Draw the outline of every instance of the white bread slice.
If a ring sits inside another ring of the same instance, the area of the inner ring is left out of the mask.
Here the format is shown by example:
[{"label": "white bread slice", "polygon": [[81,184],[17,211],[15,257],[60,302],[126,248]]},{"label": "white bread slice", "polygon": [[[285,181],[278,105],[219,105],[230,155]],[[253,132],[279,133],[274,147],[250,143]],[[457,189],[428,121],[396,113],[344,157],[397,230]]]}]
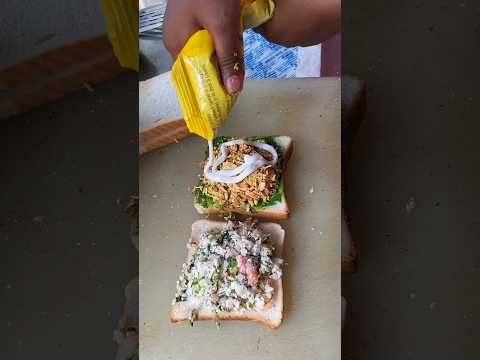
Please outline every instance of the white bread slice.
[{"label": "white bread slice", "polygon": [[175,142],[190,135],[182,113],[176,92],[172,81],[171,72],[166,72],[144,81],[139,82],[139,153],[143,154]]},{"label": "white bread slice", "polygon": [[[222,312],[216,313],[207,309],[198,309],[198,320],[251,320],[260,322],[274,329],[279,327],[282,321],[283,315],[283,293],[282,278],[273,281],[274,292],[273,299],[260,311],[253,311],[249,310],[233,312]],[[192,232],[188,247],[188,257],[192,256],[195,251],[194,243],[198,243],[201,234],[208,230],[224,226],[227,222],[206,220],[198,220],[192,224]],[[264,232],[270,234],[275,247],[274,258],[281,258],[283,253],[283,248],[285,232],[280,225],[273,223],[258,223],[258,228]],[[195,308],[189,301],[173,304],[170,315],[171,322],[175,323],[188,320],[192,310]]]},{"label": "white bread slice", "polygon": [[139,81],[139,133],[170,123],[183,118],[183,116],[173,83],[170,71],[144,81]]},{"label": "white bread slice", "polygon": [[273,219],[287,219],[289,216],[289,210],[285,193],[285,181],[286,167],[289,159],[293,151],[293,141],[291,137],[287,136],[277,136],[273,138],[283,152],[283,164],[281,185],[283,186],[284,191],[280,202],[270,206],[251,212],[245,210],[241,208],[225,208],[221,209],[214,207],[206,208],[194,201],[194,206],[200,214],[210,214],[221,213],[225,214],[230,213],[236,213],[244,215],[251,216]]}]

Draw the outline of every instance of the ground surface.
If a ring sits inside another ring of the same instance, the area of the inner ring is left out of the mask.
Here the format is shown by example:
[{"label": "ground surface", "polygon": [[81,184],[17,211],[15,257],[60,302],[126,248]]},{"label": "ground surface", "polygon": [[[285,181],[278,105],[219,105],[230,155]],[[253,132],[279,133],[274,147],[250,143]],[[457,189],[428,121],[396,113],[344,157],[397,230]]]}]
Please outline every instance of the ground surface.
[{"label": "ground surface", "polygon": [[40,1],[30,0],[3,0],[0,5],[0,12],[3,16],[0,25],[0,37],[1,51],[0,68],[24,61],[47,50],[60,47],[75,41],[91,38],[106,33],[106,25],[101,6],[101,0],[65,0],[61,1],[53,0],[44,0]]},{"label": "ground surface", "polygon": [[2,167],[0,202],[0,234],[3,247],[0,253],[0,294],[2,301],[0,312],[0,336],[5,342],[1,357],[7,359],[33,359],[49,355],[53,359],[113,359],[116,347],[112,340],[112,333],[122,312],[124,303],[124,286],[138,274],[138,253],[130,241],[130,221],[117,204],[117,198],[125,201],[138,190],[137,148],[136,137],[138,128],[137,109],[137,75],[123,74],[117,78],[101,84],[92,92],[85,89],[70,96],[59,102],[11,119],[0,122],[0,156]]},{"label": "ground surface", "polygon": [[353,147],[350,206],[355,238],[359,246],[360,258],[358,274],[343,276],[343,295],[348,299],[348,317],[343,338],[344,360],[478,359],[478,324],[480,320],[480,220],[478,206],[480,195],[480,153],[478,149],[478,135],[480,131],[480,99],[476,87],[480,79],[478,64],[480,52],[478,46],[480,7],[476,2],[422,1],[366,1],[343,0],[343,73],[356,76],[367,81],[369,87],[368,110]]}]

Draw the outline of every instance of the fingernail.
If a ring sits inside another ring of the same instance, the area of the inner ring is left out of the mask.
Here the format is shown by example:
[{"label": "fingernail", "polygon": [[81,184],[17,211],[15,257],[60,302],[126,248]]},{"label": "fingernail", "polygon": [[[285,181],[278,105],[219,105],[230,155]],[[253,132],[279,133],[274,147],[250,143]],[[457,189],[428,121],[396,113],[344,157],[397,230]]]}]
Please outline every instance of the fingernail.
[{"label": "fingernail", "polygon": [[228,93],[232,95],[240,91],[241,87],[241,80],[239,76],[237,75],[233,75],[229,77],[226,82],[226,89]]}]

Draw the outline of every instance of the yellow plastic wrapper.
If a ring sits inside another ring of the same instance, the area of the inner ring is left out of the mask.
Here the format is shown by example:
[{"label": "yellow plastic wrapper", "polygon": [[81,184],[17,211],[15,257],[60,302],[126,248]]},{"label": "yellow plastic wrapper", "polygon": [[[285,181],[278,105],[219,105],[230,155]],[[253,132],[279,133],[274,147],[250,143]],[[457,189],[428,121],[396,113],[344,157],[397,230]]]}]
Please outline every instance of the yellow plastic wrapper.
[{"label": "yellow plastic wrapper", "polygon": [[[225,121],[237,97],[236,95],[229,95],[223,86],[217,60],[215,54],[215,47],[213,38],[207,30],[201,30],[191,36],[180,53],[172,68],[173,81],[189,131],[209,140],[214,138],[215,132]],[[242,0],[242,24],[240,32],[247,28],[256,27],[269,20],[273,13],[275,4],[272,0]],[[240,54],[243,60],[243,47]]]},{"label": "yellow plastic wrapper", "polygon": [[101,0],[103,10],[106,20],[109,39],[119,62],[122,67],[128,68],[139,71],[139,52],[138,39],[139,17],[138,13],[139,3],[137,0]]}]

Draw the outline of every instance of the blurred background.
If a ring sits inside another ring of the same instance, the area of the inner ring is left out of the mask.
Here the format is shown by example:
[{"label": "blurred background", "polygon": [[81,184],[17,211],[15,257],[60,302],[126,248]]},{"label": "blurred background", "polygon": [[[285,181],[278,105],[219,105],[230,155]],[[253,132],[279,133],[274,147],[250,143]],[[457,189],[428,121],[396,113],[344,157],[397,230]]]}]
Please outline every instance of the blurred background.
[{"label": "blurred background", "polygon": [[107,28],[100,1],[96,0],[36,1],[1,1],[0,48],[0,156],[3,168],[0,184],[0,237],[2,241],[0,291],[2,302],[0,313],[0,335],[4,341],[1,357],[12,359],[54,358],[59,359],[114,358],[118,349],[112,335],[124,313],[126,285],[138,274],[138,254],[132,241],[131,208],[126,207],[137,192],[138,76],[134,72],[120,68],[107,35]]}]

